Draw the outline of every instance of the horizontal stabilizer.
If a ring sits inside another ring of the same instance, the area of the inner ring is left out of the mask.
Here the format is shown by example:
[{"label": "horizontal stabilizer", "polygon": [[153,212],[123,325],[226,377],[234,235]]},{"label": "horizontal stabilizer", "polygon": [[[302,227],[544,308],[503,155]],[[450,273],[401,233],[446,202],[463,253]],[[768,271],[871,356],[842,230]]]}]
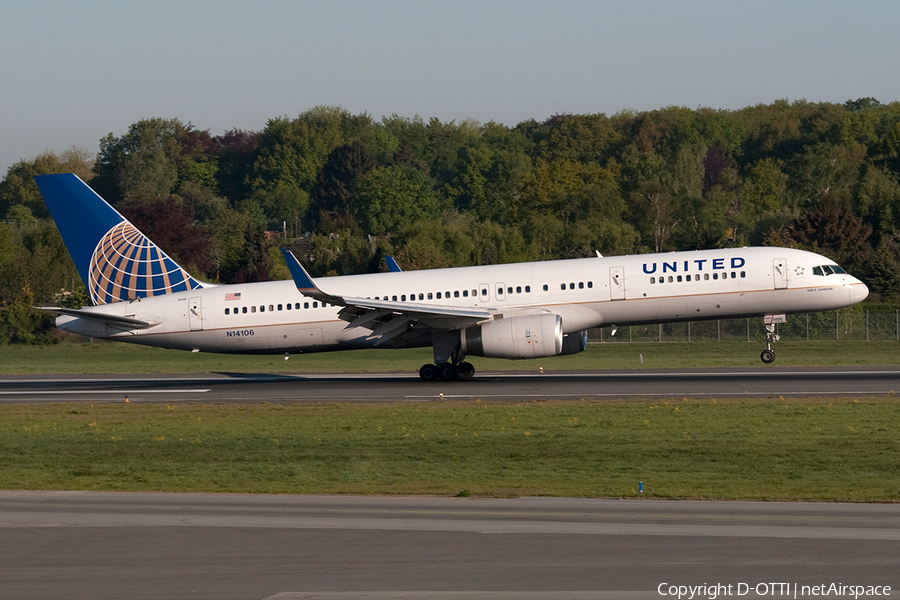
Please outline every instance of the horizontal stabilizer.
[{"label": "horizontal stabilizer", "polygon": [[37,307],[41,310],[51,311],[66,315],[90,320],[109,325],[120,326],[125,326],[134,329],[145,329],[158,325],[160,321],[150,321],[137,318],[131,315],[118,315],[82,309],[72,309],[57,307]]}]

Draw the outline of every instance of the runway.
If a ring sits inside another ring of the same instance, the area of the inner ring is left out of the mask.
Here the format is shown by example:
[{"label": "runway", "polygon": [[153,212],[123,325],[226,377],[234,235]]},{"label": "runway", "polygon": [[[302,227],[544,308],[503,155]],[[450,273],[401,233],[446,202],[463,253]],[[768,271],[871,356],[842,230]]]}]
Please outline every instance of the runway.
[{"label": "runway", "polygon": [[469,400],[474,399],[508,401],[555,399],[610,399],[619,398],[833,396],[876,396],[900,393],[900,370],[896,367],[876,367],[768,368],[754,369],[716,369],[556,372],[516,371],[479,373],[471,382],[423,382],[414,374],[297,374],[293,375],[224,373],[196,375],[84,376],[0,377],[0,404],[79,402],[155,402],[251,403],[256,402],[371,402]]},{"label": "runway", "polygon": [[[0,491],[0,597],[9,600],[24,598],[109,598],[310,599],[314,598],[529,599],[631,599],[668,597],[671,586],[730,585],[736,598],[740,583],[748,586],[740,597],[794,597],[793,587],[837,584],[900,587],[900,505],[663,501],[531,498],[509,499],[419,498]],[[776,584],[792,593],[772,593]]]}]

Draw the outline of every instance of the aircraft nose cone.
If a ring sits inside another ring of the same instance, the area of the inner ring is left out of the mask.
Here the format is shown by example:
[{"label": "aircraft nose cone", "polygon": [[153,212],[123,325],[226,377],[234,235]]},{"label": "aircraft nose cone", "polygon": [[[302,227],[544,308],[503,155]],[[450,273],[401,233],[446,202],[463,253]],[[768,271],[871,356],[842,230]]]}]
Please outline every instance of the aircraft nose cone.
[{"label": "aircraft nose cone", "polygon": [[855,280],[850,286],[850,301],[853,303],[857,303],[863,301],[869,294],[869,288],[865,284],[858,280]]}]

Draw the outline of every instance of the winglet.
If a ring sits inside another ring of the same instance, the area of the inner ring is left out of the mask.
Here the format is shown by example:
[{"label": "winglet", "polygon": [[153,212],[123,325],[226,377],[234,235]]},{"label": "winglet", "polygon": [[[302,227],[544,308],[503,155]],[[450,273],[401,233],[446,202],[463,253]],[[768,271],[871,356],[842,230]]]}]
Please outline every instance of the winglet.
[{"label": "winglet", "polygon": [[385,255],[385,259],[388,268],[388,272],[403,272],[396,261],[393,257],[389,255]]},{"label": "winglet", "polygon": [[280,249],[283,255],[294,282],[297,288],[303,295],[336,305],[341,306],[345,305],[343,298],[325,293],[317,286],[299,261],[290,249]]}]

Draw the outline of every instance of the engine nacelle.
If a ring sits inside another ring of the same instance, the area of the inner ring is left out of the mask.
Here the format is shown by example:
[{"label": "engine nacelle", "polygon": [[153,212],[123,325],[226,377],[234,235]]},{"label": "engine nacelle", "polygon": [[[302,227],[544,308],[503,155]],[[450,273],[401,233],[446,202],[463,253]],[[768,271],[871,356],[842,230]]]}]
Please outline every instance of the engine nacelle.
[{"label": "engine nacelle", "polygon": [[539,314],[493,320],[480,326],[461,331],[461,349],[467,355],[500,358],[535,358],[560,355],[563,349],[562,318],[557,314]]}]

